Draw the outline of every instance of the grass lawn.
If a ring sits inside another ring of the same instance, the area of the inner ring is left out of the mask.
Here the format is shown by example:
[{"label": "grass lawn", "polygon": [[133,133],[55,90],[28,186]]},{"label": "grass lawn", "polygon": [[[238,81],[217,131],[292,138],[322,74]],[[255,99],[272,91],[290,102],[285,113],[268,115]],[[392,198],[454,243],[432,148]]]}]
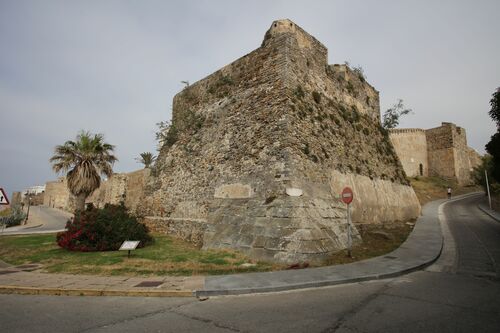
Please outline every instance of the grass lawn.
[{"label": "grass lawn", "polygon": [[73,252],[60,248],[55,241],[55,234],[45,234],[43,235],[9,236],[0,236],[0,259],[10,264],[17,265],[31,263],[38,263],[43,265],[42,271],[52,273],[137,276],[162,275],[186,276],[197,275],[211,275],[274,270],[283,268],[283,266],[268,263],[256,262],[256,266],[247,267],[241,265],[245,263],[253,263],[250,259],[235,251],[218,250],[202,251],[187,243],[164,235],[154,235],[155,241],[152,245],[133,251],[131,257],[127,259],[127,251],[83,252]]},{"label": "grass lawn", "polygon": [[[41,271],[51,273],[67,273],[71,274],[137,276],[156,276],[167,275],[176,276],[211,275],[280,270],[285,269],[289,266],[262,262],[254,262],[238,252],[226,250],[215,250],[203,251],[186,242],[164,235],[154,235],[155,243],[149,246],[133,251],[131,258],[127,258],[127,251],[81,252],[73,252],[60,248],[55,241],[55,234],[39,234],[41,235],[6,236],[0,237],[0,259],[14,265],[36,263],[44,265]],[[357,226],[363,239],[363,243],[354,246],[352,251],[353,257],[349,258],[346,251],[342,251],[331,256],[323,265],[329,265],[342,264],[361,260],[385,254],[394,250],[403,242],[411,231],[414,226],[401,223],[389,226],[373,225]],[[388,238],[372,233],[376,231],[382,231],[390,237]],[[243,263],[255,263],[255,266],[246,267]]]}]

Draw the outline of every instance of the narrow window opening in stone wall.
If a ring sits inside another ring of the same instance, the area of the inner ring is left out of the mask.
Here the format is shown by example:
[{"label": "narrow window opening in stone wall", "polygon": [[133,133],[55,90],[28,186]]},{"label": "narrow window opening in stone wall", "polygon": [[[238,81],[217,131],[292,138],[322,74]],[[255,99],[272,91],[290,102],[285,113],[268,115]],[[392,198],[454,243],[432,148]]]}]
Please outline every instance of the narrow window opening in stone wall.
[{"label": "narrow window opening in stone wall", "polygon": [[275,22],[274,27],[277,27],[277,24]]},{"label": "narrow window opening in stone wall", "polygon": [[420,176],[423,176],[423,166],[420,162],[419,166],[419,170]]}]

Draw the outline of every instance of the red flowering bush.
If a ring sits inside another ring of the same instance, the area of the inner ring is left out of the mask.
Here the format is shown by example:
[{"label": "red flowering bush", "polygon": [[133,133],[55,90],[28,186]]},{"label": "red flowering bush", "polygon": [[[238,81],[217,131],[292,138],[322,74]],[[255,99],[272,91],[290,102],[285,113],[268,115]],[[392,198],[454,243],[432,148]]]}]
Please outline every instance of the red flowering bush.
[{"label": "red flowering bush", "polygon": [[146,226],[138,222],[136,218],[128,214],[127,209],[122,205],[113,205],[107,204],[104,208],[98,209],[91,206],[85,210],[77,213],[73,219],[68,221],[66,225],[66,231],[57,234],[57,242],[60,247],[73,251],[99,251],[118,250],[124,240],[140,240],[139,247],[143,247],[153,241],[152,237],[148,234],[148,230]]}]

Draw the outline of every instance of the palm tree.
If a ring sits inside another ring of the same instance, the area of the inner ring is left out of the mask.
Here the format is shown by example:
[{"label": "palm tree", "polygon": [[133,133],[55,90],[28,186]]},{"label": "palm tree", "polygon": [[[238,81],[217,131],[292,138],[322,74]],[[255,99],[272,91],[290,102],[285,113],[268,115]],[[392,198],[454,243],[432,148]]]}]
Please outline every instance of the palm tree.
[{"label": "palm tree", "polygon": [[50,159],[53,169],[56,173],[63,172],[67,172],[67,180],[68,188],[72,194],[76,197],[76,211],[85,209],[85,200],[90,194],[100,186],[101,180],[101,174],[111,177],[113,173],[112,166],[117,159],[113,154],[114,146],[104,142],[104,138],[102,134],[92,134],[87,131],[81,131],[76,137],[76,141],[67,141],[62,145],[55,146],[54,154]]},{"label": "palm tree", "polygon": [[144,152],[140,154],[140,158],[136,158],[136,160],[140,163],[144,164],[145,169],[146,168],[149,168],[154,162],[156,160],[156,156],[155,156],[150,152]]}]

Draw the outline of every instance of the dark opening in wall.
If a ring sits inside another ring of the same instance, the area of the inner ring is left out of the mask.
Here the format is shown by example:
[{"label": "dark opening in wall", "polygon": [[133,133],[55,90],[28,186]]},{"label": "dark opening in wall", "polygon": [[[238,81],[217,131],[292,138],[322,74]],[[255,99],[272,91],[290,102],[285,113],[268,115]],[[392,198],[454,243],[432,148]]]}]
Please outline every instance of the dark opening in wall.
[{"label": "dark opening in wall", "polygon": [[419,165],[419,172],[420,176],[423,176],[423,166],[421,162]]}]

